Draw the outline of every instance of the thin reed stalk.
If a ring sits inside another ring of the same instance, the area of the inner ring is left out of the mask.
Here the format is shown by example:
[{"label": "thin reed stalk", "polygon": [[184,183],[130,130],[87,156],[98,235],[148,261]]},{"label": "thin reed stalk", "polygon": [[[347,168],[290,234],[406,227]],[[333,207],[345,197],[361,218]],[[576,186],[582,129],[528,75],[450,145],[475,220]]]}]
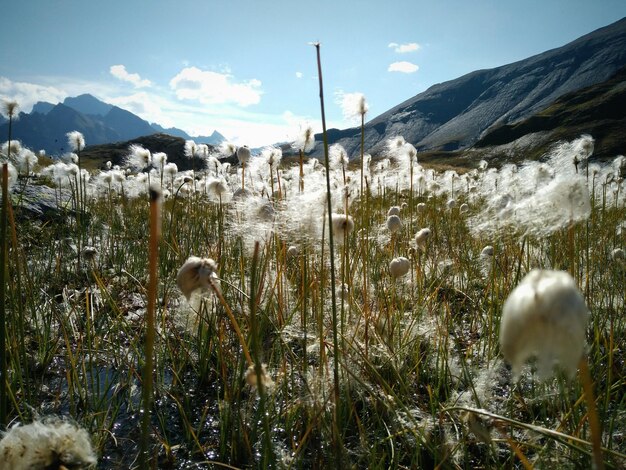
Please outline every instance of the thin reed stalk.
[{"label": "thin reed stalk", "polygon": [[341,441],[339,417],[340,400],[339,383],[339,353],[337,308],[336,303],[336,288],[333,232],[332,227],[332,210],[331,193],[328,139],[327,135],[325,113],[323,89],[323,80],[321,64],[320,46],[319,42],[314,44],[316,50],[319,85],[319,92],[323,133],[324,155],[324,162],[326,170],[326,188],[328,227],[329,249],[331,292],[332,323],[333,339],[333,372],[334,384],[333,384],[335,408],[334,409],[334,428],[333,438],[337,453],[336,457],[340,463],[341,459]]},{"label": "thin reed stalk", "polygon": [[150,193],[150,226],[149,249],[149,273],[148,294],[146,314],[146,333],[144,349],[145,361],[142,373],[142,408],[143,412],[141,428],[141,445],[140,454],[141,468],[147,468],[152,459],[149,448],[150,440],[150,425],[153,402],[153,380],[155,329],[155,317],[158,275],[159,246],[161,227],[161,193],[152,187]]},{"label": "thin reed stalk", "polygon": [[8,268],[7,263],[7,235],[8,203],[8,163],[2,164],[2,207],[0,215],[0,426],[4,427],[7,423],[7,389],[8,385],[7,368],[6,329],[6,302],[5,298],[7,289],[6,276]]}]

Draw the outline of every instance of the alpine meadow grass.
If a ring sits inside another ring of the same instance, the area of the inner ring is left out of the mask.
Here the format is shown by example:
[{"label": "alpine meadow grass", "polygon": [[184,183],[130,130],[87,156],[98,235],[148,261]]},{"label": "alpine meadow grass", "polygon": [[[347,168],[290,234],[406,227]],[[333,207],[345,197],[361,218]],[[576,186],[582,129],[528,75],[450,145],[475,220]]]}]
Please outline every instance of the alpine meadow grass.
[{"label": "alpine meadow grass", "polygon": [[[500,468],[624,468],[626,464],[626,351],[626,198],[624,157],[607,162],[594,161],[592,136],[558,144],[540,160],[511,163],[478,161],[470,168],[440,171],[420,165],[418,152],[400,136],[390,141],[385,152],[372,158],[362,147],[356,156],[324,141],[324,162],[306,156],[314,147],[312,128],[306,125],[291,151],[269,148],[257,155],[245,146],[214,149],[186,142],[187,156],[194,160],[192,171],[180,171],[167,155],[132,146],[124,165],[103,164],[98,172],[85,170],[83,135],[69,133],[76,153],[43,168],[10,139],[2,148],[2,207],[0,225],[0,432],[0,468],[53,468],[120,468]],[[51,192],[53,216],[28,212],[25,188]],[[361,94],[354,114],[362,124],[368,106]],[[318,61],[322,114],[324,107],[319,44],[315,44]],[[16,445],[27,450],[24,459],[44,459],[19,461]],[[237,156],[232,168],[221,157]]]}]

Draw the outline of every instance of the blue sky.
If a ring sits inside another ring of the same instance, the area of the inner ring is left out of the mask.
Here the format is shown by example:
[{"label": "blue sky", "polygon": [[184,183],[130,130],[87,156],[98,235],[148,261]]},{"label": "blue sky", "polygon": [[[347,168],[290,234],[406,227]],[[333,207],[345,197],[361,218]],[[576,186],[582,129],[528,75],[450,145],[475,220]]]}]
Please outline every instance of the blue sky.
[{"label": "blue sky", "polygon": [[194,135],[209,134],[215,129],[236,143],[257,146],[293,139],[302,123],[310,123],[319,131],[319,103],[315,49],[308,43],[320,41],[328,127],[345,128],[356,124],[343,115],[343,97],[362,92],[369,106],[368,120],[437,83],[453,79],[471,71],[507,64],[561,45],[626,16],[626,0],[464,0],[371,0],[302,2],[295,0],[232,0],[226,1],[166,0],[3,0],[0,51],[0,98],[17,99],[23,111],[29,112],[35,101],[60,102],[67,96],[89,93],[131,111],[152,122],[181,128]]}]

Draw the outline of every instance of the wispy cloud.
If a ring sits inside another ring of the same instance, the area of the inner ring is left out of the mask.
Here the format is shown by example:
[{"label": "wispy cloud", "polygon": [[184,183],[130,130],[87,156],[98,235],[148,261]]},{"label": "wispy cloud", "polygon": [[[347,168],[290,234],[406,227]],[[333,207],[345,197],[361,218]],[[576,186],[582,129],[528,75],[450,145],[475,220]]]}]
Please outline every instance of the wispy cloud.
[{"label": "wispy cloud", "polygon": [[400,44],[393,42],[388,44],[388,47],[393,49],[397,53],[404,53],[413,52],[418,50],[422,47],[417,43],[412,43]]},{"label": "wispy cloud", "polygon": [[261,83],[257,78],[241,82],[235,82],[231,74],[208,71],[203,71],[196,67],[187,67],[180,71],[169,83],[171,88],[180,100],[193,100],[205,104],[219,104],[230,103],[245,107],[259,103],[262,96]]},{"label": "wispy cloud", "polygon": [[45,101],[55,104],[63,100],[67,95],[66,91],[54,86],[48,86],[25,82],[20,82],[12,81],[5,77],[0,77],[0,99],[11,100],[17,101],[22,111],[29,112],[33,105],[39,101]]},{"label": "wispy cloud", "polygon": [[141,78],[139,74],[135,73],[128,73],[124,65],[114,65],[110,67],[110,73],[116,78],[123,81],[128,82],[132,84],[137,88],[149,87],[153,84],[149,80]]},{"label": "wispy cloud", "polygon": [[390,64],[387,70],[390,72],[413,73],[419,70],[418,65],[405,61],[395,62]]}]

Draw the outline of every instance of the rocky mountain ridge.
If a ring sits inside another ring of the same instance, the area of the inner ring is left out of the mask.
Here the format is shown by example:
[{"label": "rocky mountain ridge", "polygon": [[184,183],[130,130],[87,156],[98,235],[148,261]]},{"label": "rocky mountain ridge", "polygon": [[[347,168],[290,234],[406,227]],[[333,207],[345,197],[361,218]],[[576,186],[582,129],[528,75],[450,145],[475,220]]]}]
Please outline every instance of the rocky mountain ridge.
[{"label": "rocky mountain ridge", "polygon": [[[479,70],[450,81],[435,85],[367,122],[365,126],[365,151],[376,155],[384,153],[387,140],[400,134],[420,151],[453,151],[467,149],[499,127],[516,123],[528,118],[547,108],[563,95],[607,81],[626,65],[626,18],[617,22],[599,29],[563,46],[508,65],[486,70]],[[342,130],[330,129],[328,142],[342,144],[353,158],[360,153],[360,127]],[[318,156],[322,154],[322,145],[318,143],[312,154]],[[321,143],[321,137],[317,136],[317,141]]]},{"label": "rocky mountain ridge", "polygon": [[[75,97],[67,97],[63,103],[54,104],[46,102],[37,102],[30,113],[20,113],[19,119],[14,122],[12,129],[12,137],[20,141],[26,146],[35,150],[43,149],[50,155],[60,155],[68,150],[65,134],[75,130],[80,131],[89,145],[94,145],[128,141],[140,137],[158,133],[165,133],[188,140],[192,139],[199,143],[218,144],[224,141],[225,137],[216,131],[210,136],[192,137],[180,129],[174,128],[167,129],[157,124],[152,124],[136,115],[119,107],[104,102],[89,94],[85,94]],[[8,135],[8,123],[3,119],[0,123],[0,135]]]}]

